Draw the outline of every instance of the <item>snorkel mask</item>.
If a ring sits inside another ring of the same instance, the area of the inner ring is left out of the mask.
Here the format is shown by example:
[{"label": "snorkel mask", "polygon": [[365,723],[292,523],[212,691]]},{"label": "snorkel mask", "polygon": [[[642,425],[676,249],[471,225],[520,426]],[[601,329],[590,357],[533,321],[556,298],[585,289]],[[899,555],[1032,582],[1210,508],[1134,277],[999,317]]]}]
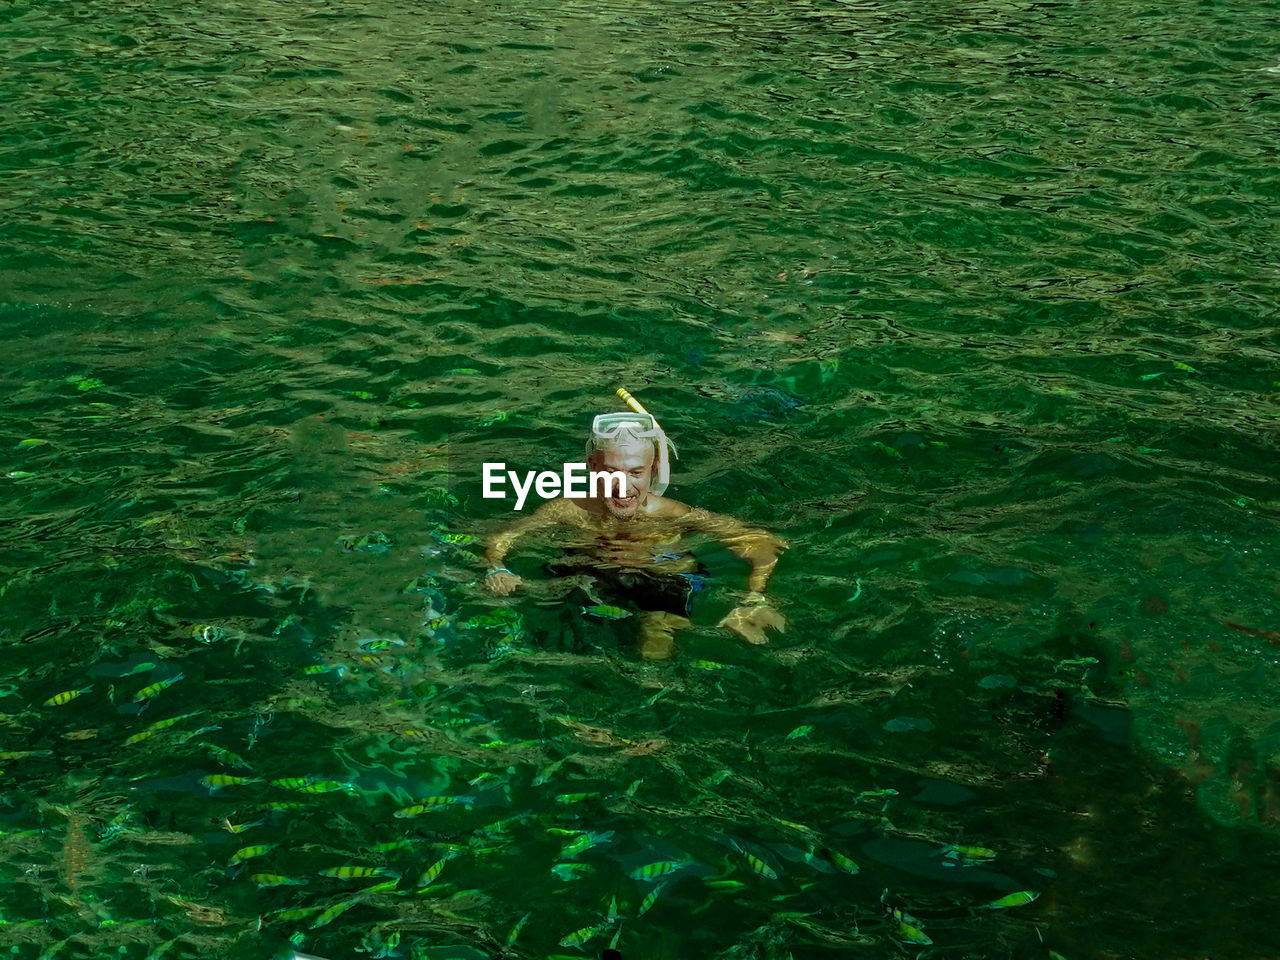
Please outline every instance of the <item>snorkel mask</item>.
[{"label": "snorkel mask", "polygon": [[655,473],[648,489],[659,497],[665,493],[670,479],[670,458],[679,456],[674,444],[670,442],[654,418],[623,388],[616,392],[636,412],[602,414],[595,417],[592,424],[592,440],[587,441],[586,450],[588,459],[594,451],[596,441],[616,439],[622,437],[653,441],[657,452]]}]

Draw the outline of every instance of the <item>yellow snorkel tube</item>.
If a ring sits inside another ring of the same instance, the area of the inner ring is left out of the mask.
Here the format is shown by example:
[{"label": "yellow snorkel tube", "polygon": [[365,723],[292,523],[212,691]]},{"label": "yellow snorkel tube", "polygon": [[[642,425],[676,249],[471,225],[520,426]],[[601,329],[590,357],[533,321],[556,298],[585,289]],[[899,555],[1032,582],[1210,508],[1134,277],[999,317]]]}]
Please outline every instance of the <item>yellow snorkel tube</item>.
[{"label": "yellow snorkel tube", "polygon": [[624,388],[621,387],[616,390],[616,395],[635,411],[648,416],[653,416]]}]

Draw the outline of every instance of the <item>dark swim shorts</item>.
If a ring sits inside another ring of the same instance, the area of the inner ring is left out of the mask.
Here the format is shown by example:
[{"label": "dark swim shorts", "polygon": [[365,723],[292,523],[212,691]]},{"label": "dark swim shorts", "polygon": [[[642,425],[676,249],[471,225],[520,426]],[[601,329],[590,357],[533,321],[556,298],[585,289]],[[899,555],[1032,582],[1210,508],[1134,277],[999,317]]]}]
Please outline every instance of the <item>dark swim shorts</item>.
[{"label": "dark swim shorts", "polygon": [[685,617],[689,615],[693,596],[702,589],[706,577],[700,573],[651,573],[645,570],[601,567],[587,569],[580,565],[564,564],[549,564],[544,569],[551,576],[577,576],[586,573],[593,579],[592,590],[603,604],[620,606],[641,611],[665,612]]}]

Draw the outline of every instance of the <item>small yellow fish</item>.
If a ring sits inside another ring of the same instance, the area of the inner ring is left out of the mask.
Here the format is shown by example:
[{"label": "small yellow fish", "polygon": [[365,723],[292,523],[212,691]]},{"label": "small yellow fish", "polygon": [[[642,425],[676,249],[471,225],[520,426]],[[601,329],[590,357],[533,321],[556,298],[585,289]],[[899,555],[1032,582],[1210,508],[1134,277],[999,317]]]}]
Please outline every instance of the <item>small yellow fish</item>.
[{"label": "small yellow fish", "polygon": [[516,923],[508,935],[506,942],[507,946],[513,945],[527,921],[532,914],[532,910],[521,917]]},{"label": "small yellow fish", "polygon": [[922,945],[929,945],[933,942],[918,925],[918,921],[900,909],[894,908],[892,912],[893,919],[897,922],[899,938],[906,943]]},{"label": "small yellow fish", "polygon": [[141,741],[153,735],[163,729],[170,727],[183,720],[195,715],[194,713],[190,713],[164,719],[151,724],[139,732],[127,738],[124,743],[129,744]]},{"label": "small yellow fish", "polygon": [[550,872],[561,881],[570,882],[579,877],[594,872],[594,867],[586,863],[571,861],[553,865]]},{"label": "small yellow fish", "polygon": [[149,725],[146,729],[152,731],[157,731],[174,725],[182,720],[198,715],[198,711],[156,721]]},{"label": "small yellow fish", "polygon": [[416,841],[416,838],[405,838],[398,840],[390,841],[373,845],[370,849],[375,852],[391,852],[403,849],[410,849]]},{"label": "small yellow fish", "polygon": [[295,789],[300,790],[306,787],[312,782],[310,778],[302,777],[293,777],[272,780],[270,784],[289,789]]},{"label": "small yellow fish", "polygon": [[415,817],[439,807],[460,803],[467,805],[475,798],[461,798],[439,796],[425,798],[418,803],[398,810],[393,813],[394,817],[403,819]]},{"label": "small yellow fish", "polygon": [[983,906],[987,909],[1000,909],[1023,905],[1036,900],[1039,896],[1039,892],[1029,891],[1016,891]]},{"label": "small yellow fish", "polygon": [[941,852],[944,858],[944,865],[954,865],[958,863],[969,864],[982,863],[995,859],[996,855],[995,851],[984,847],[974,846],[951,845],[943,848]]},{"label": "small yellow fish", "polygon": [[584,615],[605,619],[617,620],[632,617],[632,612],[617,606],[602,604],[589,607],[585,606],[581,608]]},{"label": "small yellow fish", "polygon": [[591,837],[587,834],[583,834],[567,842],[562,848],[560,854],[560,858],[566,860],[574,857],[590,848],[593,844]]},{"label": "small yellow fish", "polygon": [[444,534],[438,534],[438,538],[443,541],[451,544],[464,545],[474,542],[476,538],[468,534],[442,533]]},{"label": "small yellow fish", "polygon": [[654,880],[672,873],[688,865],[685,861],[668,861],[654,862],[634,869],[629,874],[632,878],[640,880]]},{"label": "small yellow fish", "polygon": [[560,946],[581,946],[593,938],[608,927],[608,923],[585,927],[568,934],[558,942]]},{"label": "small yellow fish", "polygon": [[775,817],[774,820],[779,824],[790,829],[807,834],[812,834],[813,830],[805,825]]},{"label": "small yellow fish", "polygon": [[599,832],[592,831],[579,834],[565,844],[560,853],[560,859],[570,859],[597,845],[608,841],[613,835],[613,831]]},{"label": "small yellow fish", "polygon": [[137,692],[133,698],[133,702],[137,703],[155,696],[163,690],[184,678],[186,675],[180,672],[174,676],[148,685]]},{"label": "small yellow fish", "polygon": [[829,848],[823,848],[818,851],[818,854],[839,869],[844,872],[851,875],[859,873],[860,868],[856,862]]},{"label": "small yellow fish", "polygon": [[641,903],[637,913],[637,917],[642,916],[649,911],[656,901],[667,884],[663,883],[655,886],[645,897]]},{"label": "small yellow fish", "polygon": [[317,663],[306,666],[302,670],[303,675],[320,675],[331,672],[337,672],[340,677],[345,673],[345,668],[341,665],[330,665],[322,663]]},{"label": "small yellow fish", "polygon": [[448,858],[446,857],[441,859],[423,871],[418,880],[417,887],[420,889],[427,887],[437,879],[441,873]]},{"label": "small yellow fish", "polygon": [[326,925],[361,901],[357,898],[335,904],[324,910],[315,920],[311,925],[311,930]]},{"label": "small yellow fish", "polygon": [[228,786],[235,786],[261,782],[260,780],[227,774],[210,774],[200,779],[199,783],[207,789],[217,789]]},{"label": "small yellow fish", "polygon": [[400,876],[389,868],[358,865],[343,865],[318,871],[321,876],[333,877],[343,879],[361,879],[382,876]]},{"label": "small yellow fish", "polygon": [[578,793],[574,794],[563,794],[555,796],[555,802],[563,804],[572,804],[600,797],[601,793]]},{"label": "small yellow fish", "polygon": [[238,834],[262,825],[266,822],[265,818],[250,822],[239,824],[233,824],[229,818],[224,818],[224,825],[228,831],[234,834]]},{"label": "small yellow fish", "polygon": [[752,854],[745,851],[741,851],[754,872],[769,879],[774,880],[778,878],[776,872],[760,859]]},{"label": "small yellow fish", "polygon": [[58,706],[65,705],[83,694],[92,690],[92,685],[83,688],[68,690],[58,693],[44,701],[43,706]]},{"label": "small yellow fish", "polygon": [[275,848],[276,844],[259,844],[241,848],[234,853],[228,860],[228,866],[236,865],[248,859],[260,856]]},{"label": "small yellow fish", "polygon": [[246,769],[249,765],[244,759],[234,752],[215,744],[206,743],[202,745],[215,757],[228,766],[235,768]]},{"label": "small yellow fish", "polygon": [[287,885],[301,885],[307,883],[306,879],[290,878],[285,876],[273,874],[254,874],[249,877],[250,881],[254,883],[260,888],[273,887]]},{"label": "small yellow fish", "polygon": [[323,780],[309,781],[306,785],[296,788],[302,792],[307,793],[326,793],[340,791],[353,792],[354,788],[351,784],[334,781]]}]

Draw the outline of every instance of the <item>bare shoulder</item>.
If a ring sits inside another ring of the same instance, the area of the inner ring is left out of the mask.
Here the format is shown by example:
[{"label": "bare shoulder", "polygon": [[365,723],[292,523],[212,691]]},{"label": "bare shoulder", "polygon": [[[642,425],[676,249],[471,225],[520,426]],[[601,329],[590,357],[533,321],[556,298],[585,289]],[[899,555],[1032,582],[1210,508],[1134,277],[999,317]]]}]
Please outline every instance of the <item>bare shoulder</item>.
[{"label": "bare shoulder", "polygon": [[545,528],[559,525],[580,526],[584,524],[586,512],[573,501],[566,498],[557,498],[543,503],[531,512],[515,519],[511,525],[514,529],[529,530]]},{"label": "bare shoulder", "polygon": [[590,514],[577,500],[564,497],[560,497],[546,502],[535,511],[535,515],[540,515],[545,521],[573,526],[583,526],[588,522]]},{"label": "bare shoulder", "polygon": [[709,512],[701,508],[694,508],[682,502],[664,497],[651,495],[647,515],[657,519],[682,519],[693,522],[709,517]]}]

